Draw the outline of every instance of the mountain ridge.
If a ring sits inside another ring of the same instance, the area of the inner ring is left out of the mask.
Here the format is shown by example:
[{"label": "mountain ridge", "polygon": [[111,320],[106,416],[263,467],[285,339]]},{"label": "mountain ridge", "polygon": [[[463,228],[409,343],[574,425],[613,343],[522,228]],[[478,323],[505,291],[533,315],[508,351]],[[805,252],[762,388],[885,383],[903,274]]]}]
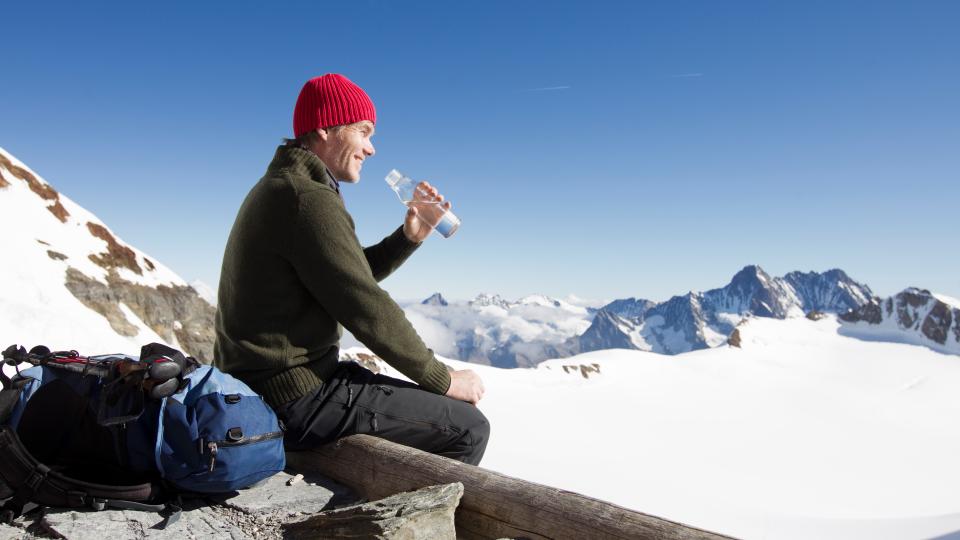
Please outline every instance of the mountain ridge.
[{"label": "mountain ridge", "polygon": [[100,219],[59,192],[49,182],[0,147],[0,230],[4,230],[5,264],[0,265],[0,305],[15,318],[3,322],[4,337],[19,343],[43,343],[55,348],[82,349],[91,354],[106,352],[137,352],[140,346],[153,340],[182,349],[206,363],[212,360],[214,307],[200,297],[189,284],[160,262],[124,242]]},{"label": "mountain ridge", "polygon": [[[567,335],[537,336],[535,331],[510,333],[512,315],[523,313],[532,302],[544,310],[552,307],[557,315],[563,303],[544,295],[529,295],[513,302],[496,294],[484,293],[465,303],[450,302],[444,310],[457,311],[456,348],[444,350],[450,357],[502,367],[528,367],[548,358],[562,358],[586,352],[615,348],[649,351],[669,355],[727,345],[740,322],[751,317],[782,319],[806,316],[814,320],[826,313],[837,315],[844,329],[858,323],[861,334],[869,333],[866,325],[883,319],[869,314],[888,300],[875,296],[869,286],[856,281],[840,268],[823,271],[791,271],[780,277],[770,276],[760,265],[750,264],[736,272],[728,283],[722,287],[675,296],[659,303],[636,297],[616,299],[598,308],[587,308],[578,316],[564,312],[563,317],[575,317],[585,328]],[[960,354],[960,314],[955,315],[950,304],[937,299],[937,295],[926,291],[925,301],[943,304],[924,315],[927,321],[920,326],[901,324],[894,333],[887,332],[885,339],[924,345],[953,354]],[[464,323],[471,308],[478,311],[475,327]],[[859,319],[845,319],[842,315],[867,310]],[[541,315],[540,320],[531,319],[526,322],[549,324],[548,317]],[[433,323],[443,324],[443,314],[433,313]],[[496,328],[485,327],[484,320],[496,323]],[[523,299],[537,299],[524,305]],[[846,333],[856,333],[852,327]]]}]

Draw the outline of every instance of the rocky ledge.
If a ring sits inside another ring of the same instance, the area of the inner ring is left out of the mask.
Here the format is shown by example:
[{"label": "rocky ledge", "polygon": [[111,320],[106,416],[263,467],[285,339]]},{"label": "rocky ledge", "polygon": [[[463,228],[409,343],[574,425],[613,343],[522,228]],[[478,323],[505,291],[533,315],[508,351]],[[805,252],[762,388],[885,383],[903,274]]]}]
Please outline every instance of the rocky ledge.
[{"label": "rocky ledge", "polygon": [[180,519],[163,530],[159,527],[163,519],[158,513],[125,510],[83,511],[60,509],[35,510],[20,518],[12,525],[0,525],[0,539],[66,538],[72,540],[102,540],[109,538],[155,539],[266,539],[340,537],[373,538],[454,538],[454,513],[464,489],[459,483],[425,488],[412,492],[395,495],[379,501],[365,502],[344,486],[322,476],[293,476],[282,472],[261,485],[223,497],[186,500]]}]

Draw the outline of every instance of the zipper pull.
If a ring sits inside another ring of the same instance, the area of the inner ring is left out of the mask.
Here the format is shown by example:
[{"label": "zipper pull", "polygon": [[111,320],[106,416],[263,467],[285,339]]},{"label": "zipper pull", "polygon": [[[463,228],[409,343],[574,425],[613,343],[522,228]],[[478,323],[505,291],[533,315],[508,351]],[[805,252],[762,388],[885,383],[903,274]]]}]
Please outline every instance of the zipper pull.
[{"label": "zipper pull", "polygon": [[212,473],[215,468],[216,457],[218,452],[218,447],[216,442],[208,442],[207,447],[211,456],[210,463],[208,471]]}]

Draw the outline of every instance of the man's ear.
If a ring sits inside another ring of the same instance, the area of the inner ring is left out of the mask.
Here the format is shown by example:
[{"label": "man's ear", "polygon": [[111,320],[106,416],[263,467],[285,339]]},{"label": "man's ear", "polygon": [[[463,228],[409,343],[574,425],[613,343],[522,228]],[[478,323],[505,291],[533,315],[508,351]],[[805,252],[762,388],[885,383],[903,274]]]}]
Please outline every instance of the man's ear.
[{"label": "man's ear", "polygon": [[330,136],[331,135],[329,130],[324,128],[318,128],[316,131],[320,140],[327,142]]}]

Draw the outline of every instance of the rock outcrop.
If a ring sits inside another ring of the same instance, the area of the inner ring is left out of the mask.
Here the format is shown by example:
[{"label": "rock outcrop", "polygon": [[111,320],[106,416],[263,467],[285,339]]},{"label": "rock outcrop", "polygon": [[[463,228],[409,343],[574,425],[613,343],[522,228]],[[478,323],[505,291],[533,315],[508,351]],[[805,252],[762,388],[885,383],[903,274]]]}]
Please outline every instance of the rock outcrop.
[{"label": "rock outcrop", "polygon": [[960,354],[960,307],[939,298],[928,290],[911,287],[886,299],[874,298],[868,303],[856,309],[840,315],[840,320],[846,325],[845,332],[855,335],[861,330],[872,331],[900,331],[906,338],[913,337],[913,341],[928,345],[943,352]]},{"label": "rock outcrop", "polygon": [[[32,191],[42,199],[51,203],[47,206],[47,210],[57,218],[61,222],[66,223],[69,213],[61,202],[59,193],[51,186],[41,180],[29,170],[14,163],[7,156],[0,152],[0,166],[8,171],[12,176],[25,182],[31,191]],[[0,175],[0,188],[9,187],[10,183]]]},{"label": "rock outcrop", "polygon": [[118,335],[137,336],[138,329],[125,315],[120,308],[121,304],[127,307],[151,329],[163,339],[205,363],[210,363],[213,358],[215,308],[204,300],[190,286],[163,286],[150,287],[133,283],[120,278],[116,272],[109,272],[106,284],[88,277],[74,268],[67,268],[65,284],[68,290],[86,306],[105,317]]},{"label": "rock outcrop", "polygon": [[727,344],[733,347],[741,348],[742,339],[739,328],[735,328],[728,338],[727,340]]},{"label": "rock outcrop", "polygon": [[426,487],[415,491],[398,494],[380,500],[323,512],[284,526],[285,537],[292,539],[338,538],[356,538],[410,540],[455,540],[454,513],[463,494],[463,485],[458,483]]}]

